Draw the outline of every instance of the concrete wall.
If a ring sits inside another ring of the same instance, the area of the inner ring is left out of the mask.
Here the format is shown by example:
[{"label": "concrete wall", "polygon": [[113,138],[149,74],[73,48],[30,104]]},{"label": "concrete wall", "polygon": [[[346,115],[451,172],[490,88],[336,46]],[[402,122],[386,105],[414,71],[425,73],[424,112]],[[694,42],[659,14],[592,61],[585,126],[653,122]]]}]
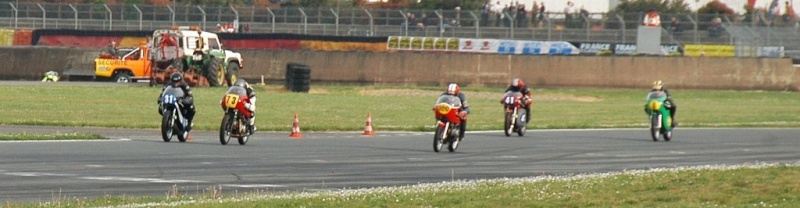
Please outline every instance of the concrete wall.
[{"label": "concrete wall", "polygon": [[[239,74],[246,79],[259,79],[262,75],[269,81],[283,80],[286,64],[290,62],[304,63],[312,68],[312,82],[342,82],[367,84],[442,85],[451,82],[474,86],[505,86],[513,77],[520,77],[533,87],[604,87],[637,88],[648,87],[653,80],[662,79],[672,88],[755,90],[800,90],[800,73],[793,67],[790,59],[759,58],[663,57],[558,56],[528,56],[516,55],[400,53],[346,52],[289,51],[276,50],[241,50],[245,67]],[[0,49],[0,62],[7,64],[0,69],[0,79],[40,79],[45,71],[53,70],[69,74],[93,74],[93,60],[102,50],[77,49],[71,48],[10,47]]]}]

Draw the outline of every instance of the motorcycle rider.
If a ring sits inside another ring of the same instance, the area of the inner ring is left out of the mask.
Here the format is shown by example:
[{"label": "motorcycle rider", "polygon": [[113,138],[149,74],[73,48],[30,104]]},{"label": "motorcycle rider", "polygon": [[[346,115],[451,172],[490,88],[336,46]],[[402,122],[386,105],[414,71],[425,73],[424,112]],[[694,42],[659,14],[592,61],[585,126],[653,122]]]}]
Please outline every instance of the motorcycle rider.
[{"label": "motorcycle rider", "polygon": [[164,86],[157,102],[159,105],[159,114],[163,116],[163,110],[161,105],[162,101],[161,98],[167,86],[177,87],[181,88],[184,93],[184,97],[181,101],[184,107],[185,111],[185,116],[188,122],[187,127],[187,131],[191,130],[193,126],[193,118],[196,112],[195,107],[193,103],[193,97],[191,89],[189,85],[185,82],[183,78],[183,74],[179,72],[175,72],[170,75],[170,78]]},{"label": "motorcycle rider", "polygon": [[254,126],[255,118],[256,104],[257,98],[256,100],[256,95],[251,85],[245,81],[246,80],[239,78],[241,79],[238,79],[234,82],[234,86],[236,86],[244,88],[248,97],[249,102],[245,104],[245,108],[249,111],[251,116],[248,119],[248,125],[247,127],[248,133],[252,135],[256,129],[255,124]]},{"label": "motorcycle rider", "polygon": [[651,92],[656,91],[660,91],[664,92],[667,96],[667,100],[665,102],[665,106],[669,109],[672,122],[673,126],[677,126],[678,122],[674,119],[676,112],[676,106],[669,92],[666,88],[664,88],[662,80],[658,80],[653,82],[653,87],[651,91]]},{"label": "motorcycle rider", "polygon": [[[532,103],[530,90],[522,80],[518,78],[514,78],[506,90],[506,92],[519,92],[523,94],[522,101],[523,106],[526,111],[526,122],[529,122],[531,113],[530,112],[530,106]],[[500,102],[503,103],[503,101]]]},{"label": "motorcycle rider", "polygon": [[460,91],[460,86],[455,83],[450,83],[445,92],[441,95],[453,95],[459,97],[461,101],[461,109],[458,115],[461,120],[459,135],[459,140],[463,139],[466,128],[467,120],[466,121],[467,116],[470,112],[470,110],[465,94]]}]

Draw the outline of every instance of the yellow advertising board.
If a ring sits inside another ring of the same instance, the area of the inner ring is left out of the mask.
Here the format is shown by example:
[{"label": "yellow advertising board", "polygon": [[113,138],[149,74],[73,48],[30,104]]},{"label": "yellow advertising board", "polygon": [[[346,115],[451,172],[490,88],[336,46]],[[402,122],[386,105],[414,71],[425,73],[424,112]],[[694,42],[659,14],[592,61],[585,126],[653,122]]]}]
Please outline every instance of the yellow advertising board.
[{"label": "yellow advertising board", "polygon": [[684,47],[684,56],[699,57],[735,57],[735,46],[731,45],[709,45],[689,44],[685,44]]},{"label": "yellow advertising board", "polygon": [[394,36],[390,36],[388,39],[387,44],[387,48],[390,49],[394,50],[399,49],[399,45],[400,37]]}]

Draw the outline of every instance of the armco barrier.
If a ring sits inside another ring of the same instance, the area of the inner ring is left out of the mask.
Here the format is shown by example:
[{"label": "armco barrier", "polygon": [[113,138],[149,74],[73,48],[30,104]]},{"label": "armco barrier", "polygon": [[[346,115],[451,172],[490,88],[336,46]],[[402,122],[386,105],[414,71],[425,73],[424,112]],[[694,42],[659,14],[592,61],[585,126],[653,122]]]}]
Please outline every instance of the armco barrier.
[{"label": "armco barrier", "polygon": [[[454,81],[469,86],[502,86],[515,77],[520,77],[533,87],[595,87],[648,88],[654,79],[664,80],[672,88],[754,90],[799,90],[800,73],[793,67],[790,59],[714,57],[655,57],[633,56],[545,56],[480,54],[337,52],[266,50],[238,50],[244,58],[244,69],[240,71],[240,76],[249,79],[259,79],[263,75],[267,81],[284,81],[286,64],[293,62],[315,67],[310,79],[316,82],[340,82],[370,84],[429,85],[442,85]],[[0,69],[0,79],[40,79],[43,73],[53,69],[64,74],[65,70],[93,74],[93,58],[103,50],[97,49],[25,47],[0,48],[0,63],[11,63]]]}]

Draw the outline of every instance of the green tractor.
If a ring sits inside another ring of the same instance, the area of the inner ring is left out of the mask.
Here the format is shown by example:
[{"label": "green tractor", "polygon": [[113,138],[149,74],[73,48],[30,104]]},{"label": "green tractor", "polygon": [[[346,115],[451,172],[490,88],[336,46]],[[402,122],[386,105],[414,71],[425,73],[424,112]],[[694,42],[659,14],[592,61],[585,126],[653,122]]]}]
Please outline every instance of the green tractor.
[{"label": "green tractor", "polygon": [[192,27],[174,27],[169,30],[156,30],[153,34],[153,42],[151,52],[151,60],[154,73],[160,73],[163,75],[153,77],[164,77],[176,70],[183,72],[187,82],[195,82],[194,86],[203,86],[205,82],[201,80],[206,79],[209,86],[217,86],[232,85],[238,77],[238,72],[243,68],[241,54],[231,51],[223,49],[217,34],[203,31],[193,25]]}]

